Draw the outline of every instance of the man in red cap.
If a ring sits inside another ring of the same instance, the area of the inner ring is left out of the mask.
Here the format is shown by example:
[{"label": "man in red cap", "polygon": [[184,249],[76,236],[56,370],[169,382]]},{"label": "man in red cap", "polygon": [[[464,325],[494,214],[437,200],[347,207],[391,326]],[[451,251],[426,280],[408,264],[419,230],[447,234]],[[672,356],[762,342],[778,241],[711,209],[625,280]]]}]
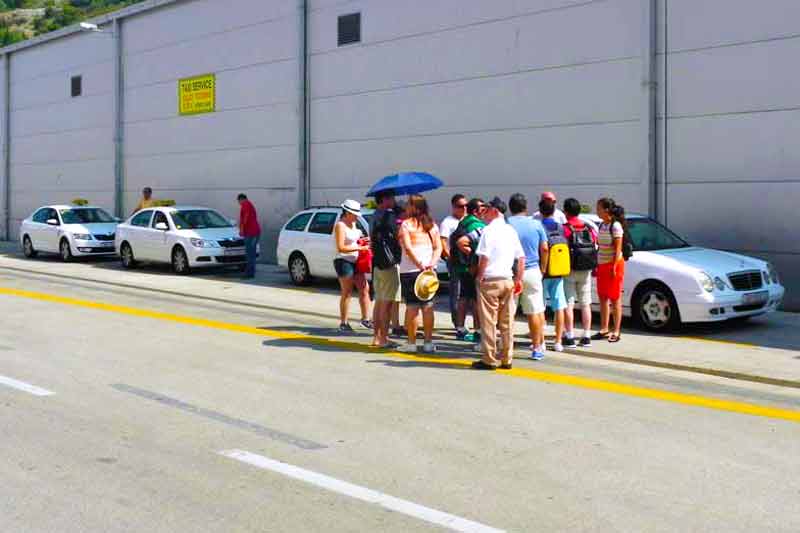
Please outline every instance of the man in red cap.
[{"label": "man in red cap", "polygon": [[[542,202],[546,202],[551,203],[556,206],[557,202],[557,198],[554,192],[547,191],[542,193],[540,199]],[[556,222],[563,225],[567,223],[567,218],[563,211],[562,211],[556,207],[553,216],[549,218],[552,218]],[[539,210],[533,216],[533,218],[539,221],[542,221],[544,217],[541,214]]]}]

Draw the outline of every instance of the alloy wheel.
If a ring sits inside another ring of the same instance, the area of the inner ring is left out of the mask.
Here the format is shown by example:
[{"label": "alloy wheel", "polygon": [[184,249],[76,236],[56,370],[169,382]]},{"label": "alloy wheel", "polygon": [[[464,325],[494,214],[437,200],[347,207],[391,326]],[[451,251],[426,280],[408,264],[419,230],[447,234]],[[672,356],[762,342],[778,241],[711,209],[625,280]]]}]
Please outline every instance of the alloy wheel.
[{"label": "alloy wheel", "polygon": [[651,289],[643,294],[639,308],[641,319],[647,327],[654,329],[659,329],[667,326],[672,318],[673,310],[671,302],[669,297],[661,291],[656,289]]},{"label": "alloy wheel", "polygon": [[176,274],[183,274],[188,272],[188,259],[185,252],[182,248],[177,248],[173,254],[173,268]]},{"label": "alloy wheel", "polygon": [[292,280],[295,284],[300,285],[305,284],[309,278],[309,270],[307,262],[303,256],[297,255],[292,260],[289,268]]}]

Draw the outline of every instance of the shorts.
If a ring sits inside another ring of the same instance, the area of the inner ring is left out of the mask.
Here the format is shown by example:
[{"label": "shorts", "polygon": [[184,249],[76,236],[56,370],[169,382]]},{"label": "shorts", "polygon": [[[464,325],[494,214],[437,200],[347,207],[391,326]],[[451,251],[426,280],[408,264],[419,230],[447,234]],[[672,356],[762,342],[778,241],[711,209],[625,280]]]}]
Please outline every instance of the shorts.
[{"label": "shorts", "polygon": [[396,266],[386,269],[374,268],[372,277],[373,283],[375,301],[392,302],[401,302],[400,281],[399,268]]},{"label": "shorts", "polygon": [[338,278],[350,278],[354,277],[355,273],[355,263],[341,258],[334,259],[334,267]]},{"label": "shorts", "polygon": [[545,308],[543,282],[541,270],[537,267],[536,268],[526,269],[522,278],[523,285],[521,294],[519,296],[519,304],[522,308],[523,314],[528,315],[534,315],[544,313]]},{"label": "shorts", "polygon": [[584,271],[573,271],[568,277],[564,279],[564,290],[568,305],[577,305],[580,307],[590,306],[592,302],[592,270]]},{"label": "shorts", "polygon": [[564,288],[564,278],[548,278],[543,280],[543,284],[544,294],[547,300],[547,303],[551,310],[557,312],[567,308],[567,303]]},{"label": "shorts", "polygon": [[625,270],[625,262],[620,260],[617,264],[617,275],[613,278],[611,274],[613,263],[607,263],[598,265],[597,270],[597,290],[599,298],[614,301],[619,300],[622,294],[622,290]]},{"label": "shorts", "polygon": [[400,273],[400,282],[402,297],[407,306],[424,307],[433,306],[436,299],[435,295],[430,301],[422,301],[417,298],[414,289],[417,277],[421,273],[417,271],[418,272]]},{"label": "shorts", "polygon": [[474,275],[469,272],[463,272],[458,274],[460,287],[459,299],[462,300],[473,301],[477,301],[477,287]]}]

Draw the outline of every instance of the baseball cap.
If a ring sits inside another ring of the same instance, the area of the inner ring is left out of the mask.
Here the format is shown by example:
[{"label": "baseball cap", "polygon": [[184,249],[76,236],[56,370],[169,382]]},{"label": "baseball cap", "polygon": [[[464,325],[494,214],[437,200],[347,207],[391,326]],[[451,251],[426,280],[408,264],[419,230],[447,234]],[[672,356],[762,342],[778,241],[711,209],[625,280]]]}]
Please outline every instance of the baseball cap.
[{"label": "baseball cap", "polygon": [[502,214],[505,214],[507,210],[507,207],[504,201],[498,197],[494,197],[487,205],[496,209]]}]

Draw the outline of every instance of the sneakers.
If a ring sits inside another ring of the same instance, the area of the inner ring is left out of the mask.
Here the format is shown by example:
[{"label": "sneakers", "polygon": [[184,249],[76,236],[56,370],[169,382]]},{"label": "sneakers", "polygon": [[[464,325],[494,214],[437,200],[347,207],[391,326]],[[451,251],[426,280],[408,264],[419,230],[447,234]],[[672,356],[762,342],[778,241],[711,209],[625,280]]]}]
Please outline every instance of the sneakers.
[{"label": "sneakers", "polygon": [[579,346],[582,348],[588,348],[592,346],[591,338],[589,337],[584,337],[580,339]]},{"label": "sneakers", "polygon": [[480,332],[470,332],[465,335],[463,339],[464,341],[479,344],[481,343],[481,336]]},{"label": "sneakers", "polygon": [[535,361],[540,361],[544,359],[545,355],[543,352],[538,349],[533,348],[531,355],[531,359]]},{"label": "sneakers", "polygon": [[424,353],[431,354],[436,352],[436,346],[431,342],[425,342],[423,345],[422,352]]},{"label": "sneakers", "polygon": [[562,338],[562,343],[563,347],[568,348],[574,348],[578,345],[577,344],[574,338],[565,336],[563,337]]},{"label": "sneakers", "polygon": [[364,319],[360,322],[362,326],[367,329],[373,329],[374,327],[373,322],[370,320],[368,319]]},{"label": "sneakers", "polygon": [[416,354],[418,350],[416,344],[411,344],[407,343],[397,348],[397,351],[403,353],[407,353],[411,354],[412,353]]},{"label": "sneakers", "polygon": [[354,331],[352,327],[349,323],[341,323],[338,329],[339,333],[349,333]]},{"label": "sneakers", "polygon": [[555,343],[553,348],[555,352],[564,352],[564,346],[560,343]]},{"label": "sneakers", "polygon": [[469,331],[465,328],[461,329],[457,329],[456,332],[456,339],[459,340],[465,340],[465,338],[469,335]]}]

